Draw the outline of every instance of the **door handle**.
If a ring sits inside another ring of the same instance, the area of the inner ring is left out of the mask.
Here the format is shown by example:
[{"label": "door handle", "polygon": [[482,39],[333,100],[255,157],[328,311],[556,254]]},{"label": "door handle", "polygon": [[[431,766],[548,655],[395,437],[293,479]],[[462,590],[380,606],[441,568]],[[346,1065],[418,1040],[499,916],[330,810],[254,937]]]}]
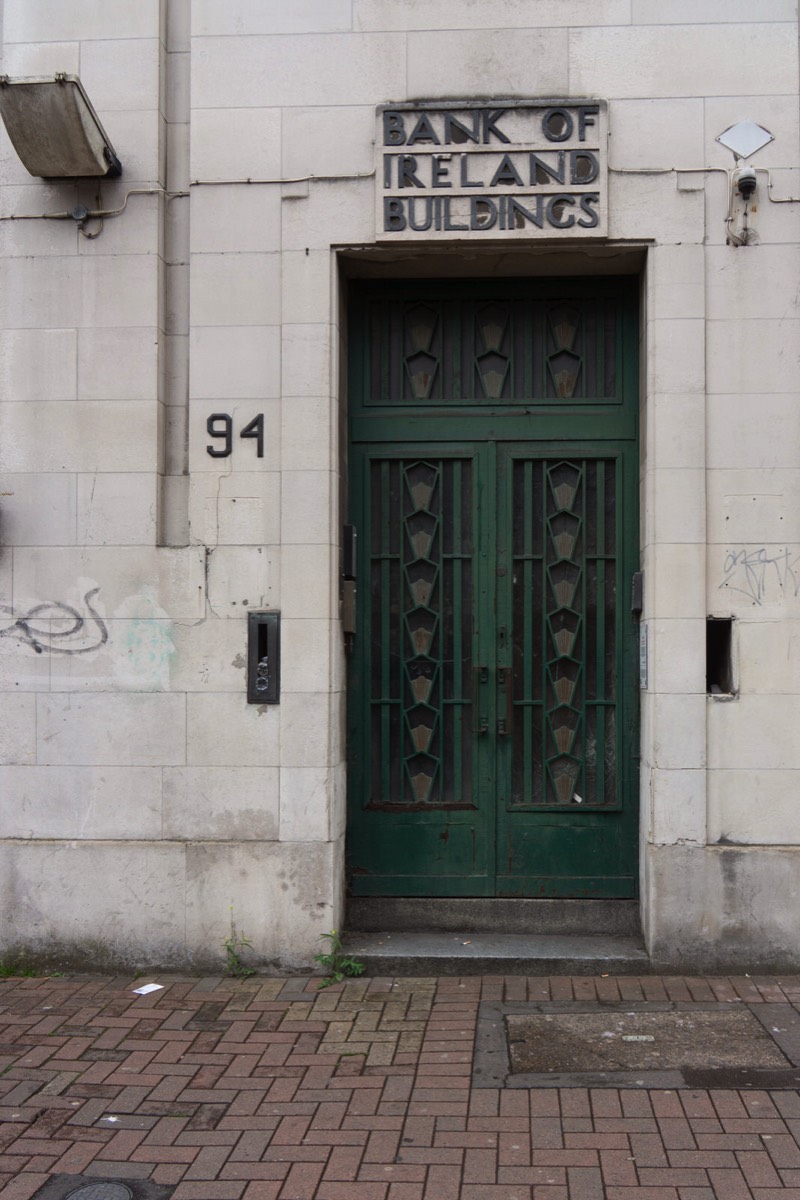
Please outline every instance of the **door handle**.
[{"label": "door handle", "polygon": [[477,734],[488,734],[488,717],[478,715],[480,685],[488,683],[488,668],[484,666],[473,666],[472,671],[472,733]]},{"label": "door handle", "polygon": [[501,696],[505,696],[505,714],[499,718],[497,730],[499,736],[511,736],[513,732],[513,680],[511,668],[502,667],[497,670],[498,688]]}]

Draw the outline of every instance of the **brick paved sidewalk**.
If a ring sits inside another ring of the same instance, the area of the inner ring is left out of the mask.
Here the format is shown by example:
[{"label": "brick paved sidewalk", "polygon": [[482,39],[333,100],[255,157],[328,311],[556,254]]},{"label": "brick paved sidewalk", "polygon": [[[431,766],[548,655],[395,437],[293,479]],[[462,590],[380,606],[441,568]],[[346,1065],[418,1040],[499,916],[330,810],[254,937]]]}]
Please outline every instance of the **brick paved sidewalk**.
[{"label": "brick paved sidewalk", "polygon": [[521,978],[361,979],[319,992],[315,980],[254,978],[244,981],[154,976],[165,988],[141,997],[131,991],[143,981],[92,977],[0,981],[0,1200],[26,1200],[55,1175],[74,1176],[73,1189],[92,1180],[150,1181],[178,1200],[608,1200],[739,1200],[800,1199],[800,1091],[609,1088],[473,1088],[472,1051],[480,1001],[641,1000],[800,1004],[800,979]]}]

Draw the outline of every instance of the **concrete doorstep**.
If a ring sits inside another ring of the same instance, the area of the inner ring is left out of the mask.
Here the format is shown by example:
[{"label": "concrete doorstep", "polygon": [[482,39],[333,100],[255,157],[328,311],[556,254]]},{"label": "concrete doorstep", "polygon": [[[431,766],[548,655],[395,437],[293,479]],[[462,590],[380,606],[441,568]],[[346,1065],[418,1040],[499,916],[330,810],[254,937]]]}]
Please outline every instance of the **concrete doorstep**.
[{"label": "concrete doorstep", "polygon": [[507,974],[535,975],[640,974],[650,970],[649,961],[639,930],[638,902],[622,900],[574,900],[432,899],[373,897],[348,900],[346,949],[364,962],[371,974],[402,975]]},{"label": "concrete doorstep", "polygon": [[580,934],[469,933],[413,932],[352,933],[345,940],[347,952],[362,960],[370,974],[395,975],[472,975],[483,974],[546,975],[641,974],[649,971],[649,959],[641,939],[629,936],[596,936]]}]

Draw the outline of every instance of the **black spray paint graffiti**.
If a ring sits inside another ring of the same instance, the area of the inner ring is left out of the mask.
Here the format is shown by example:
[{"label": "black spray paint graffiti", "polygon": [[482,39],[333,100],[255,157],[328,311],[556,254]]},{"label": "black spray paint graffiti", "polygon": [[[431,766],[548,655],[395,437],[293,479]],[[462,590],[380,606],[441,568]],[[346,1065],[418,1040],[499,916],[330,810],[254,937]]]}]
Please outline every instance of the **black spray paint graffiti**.
[{"label": "black spray paint graffiti", "polygon": [[785,595],[796,597],[800,594],[800,548],[782,547],[777,550],[765,547],[753,548],[742,548],[727,550],[723,570],[723,580],[719,587],[739,592],[747,597],[753,604],[760,605],[768,601],[770,592],[776,593],[778,599]]},{"label": "black spray paint graffiti", "polygon": [[[100,589],[96,587],[85,594],[84,603],[90,615],[88,620],[71,606],[61,602],[46,602],[35,606],[23,614],[17,614],[14,609],[0,604],[0,614],[4,614],[14,622],[0,630],[0,638],[15,638],[32,649],[38,654],[45,652],[71,655],[87,653],[100,647],[108,641],[108,627],[91,604]],[[50,623],[55,621],[61,623],[72,622],[62,628],[52,628]],[[88,635],[94,638],[89,644],[81,644]],[[91,628],[91,622],[98,628],[96,635]],[[44,628],[37,622],[48,622]]]}]

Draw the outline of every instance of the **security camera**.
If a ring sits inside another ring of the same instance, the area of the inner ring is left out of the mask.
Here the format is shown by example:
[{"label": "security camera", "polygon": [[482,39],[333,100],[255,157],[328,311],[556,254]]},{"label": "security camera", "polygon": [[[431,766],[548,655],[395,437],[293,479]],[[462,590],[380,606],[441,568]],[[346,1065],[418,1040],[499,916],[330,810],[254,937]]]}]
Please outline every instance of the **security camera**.
[{"label": "security camera", "polygon": [[733,172],[733,182],[734,186],[743,199],[746,201],[750,199],[756,190],[757,182],[756,171],[751,167],[743,167]]}]

